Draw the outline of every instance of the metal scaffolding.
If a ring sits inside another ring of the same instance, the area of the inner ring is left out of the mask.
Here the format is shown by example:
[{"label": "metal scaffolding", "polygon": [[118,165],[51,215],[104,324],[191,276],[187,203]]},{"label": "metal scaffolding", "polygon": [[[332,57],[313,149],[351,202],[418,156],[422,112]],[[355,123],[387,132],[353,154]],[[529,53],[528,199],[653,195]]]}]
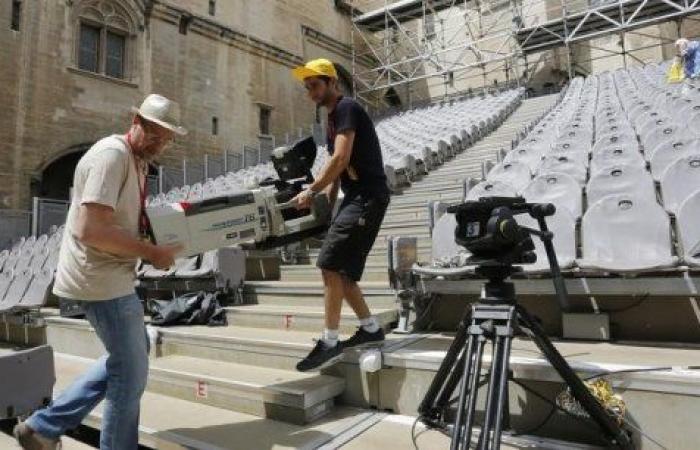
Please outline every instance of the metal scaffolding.
[{"label": "metal scaffolding", "polygon": [[[624,35],[661,22],[676,21],[679,33],[682,19],[700,12],[700,0],[391,0],[353,0],[348,3],[352,10],[353,74],[355,94],[366,101],[378,98],[377,94],[393,90],[393,94],[402,90],[409,102],[418,97],[433,96],[441,88],[447,96],[451,91],[457,93],[464,85],[487,87],[494,81],[517,84],[525,82],[543,60],[562,58],[561,66],[569,78],[576,73],[572,52],[574,45],[586,41],[589,47],[623,56],[640,49],[626,48]],[[606,35],[621,35],[621,48],[612,50],[594,47],[590,40]],[[670,44],[671,40],[657,35],[655,43],[645,48]]]}]

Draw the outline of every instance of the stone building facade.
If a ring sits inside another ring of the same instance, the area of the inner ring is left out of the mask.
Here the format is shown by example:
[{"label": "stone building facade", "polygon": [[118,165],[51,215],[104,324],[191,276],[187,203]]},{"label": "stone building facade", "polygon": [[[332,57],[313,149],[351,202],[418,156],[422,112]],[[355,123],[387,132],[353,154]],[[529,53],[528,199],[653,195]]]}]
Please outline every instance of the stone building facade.
[{"label": "stone building facade", "polygon": [[28,209],[32,196],[66,197],[75,163],[86,148],[108,134],[124,132],[131,119],[130,109],[152,91],[169,97],[181,103],[183,122],[190,132],[184,139],[179,139],[160,163],[179,167],[183,158],[201,159],[204,154],[220,155],[224,149],[237,151],[245,143],[255,142],[261,133],[278,136],[302,126],[309,126],[318,115],[302,87],[291,78],[290,69],[308,59],[324,56],[338,63],[346,90],[351,88],[351,26],[348,12],[331,0],[17,0],[0,0],[0,178],[0,208]]}]

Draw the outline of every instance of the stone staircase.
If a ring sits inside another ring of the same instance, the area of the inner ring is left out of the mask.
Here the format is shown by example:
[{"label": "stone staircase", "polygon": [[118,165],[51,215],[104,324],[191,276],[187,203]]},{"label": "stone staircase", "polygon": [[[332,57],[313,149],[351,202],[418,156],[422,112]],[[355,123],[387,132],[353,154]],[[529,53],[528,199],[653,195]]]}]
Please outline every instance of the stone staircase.
[{"label": "stone staircase", "polygon": [[[147,445],[170,448],[162,442],[172,443],[174,448],[268,448],[272,447],[241,447],[201,446],[203,442],[214,442],[217,438],[191,432],[204,417],[212,417],[215,423],[221,418],[238,423],[275,420],[284,423],[279,426],[291,434],[314,429],[320,435],[352,426],[368,414],[363,408],[373,405],[371,381],[359,375],[356,356],[346,354],[345,362],[324,373],[301,374],[294,370],[295,364],[309,352],[323,327],[323,290],[319,270],[314,267],[318,249],[310,249],[303,264],[281,266],[279,281],[247,281],[243,293],[246,304],[227,308],[229,325],[224,327],[173,327],[152,329],[151,367],[142,416],[143,427],[142,440]],[[481,176],[481,161],[493,160],[499,148],[510,148],[510,141],[521,128],[540,115],[556,101],[555,95],[527,100],[493,133],[394,197],[387,213],[380,235],[371,253],[361,286],[371,309],[385,329],[391,329],[398,316],[393,293],[388,285],[386,255],[386,237],[394,235],[418,236],[419,259],[426,260],[430,258],[430,240],[427,224],[427,203],[434,199],[458,202],[462,194],[461,179]],[[45,310],[45,342],[52,345],[57,355],[58,391],[102,352],[101,344],[86,321],[58,317],[58,311]],[[358,324],[350,308],[345,307],[340,329],[342,339],[352,333]],[[176,424],[197,413],[186,432]],[[100,417],[98,411],[91,416],[91,424],[98,428]],[[338,397],[346,406],[334,406]],[[247,429],[241,425],[239,432],[245,434]],[[265,439],[259,432],[255,439]],[[322,442],[321,437],[308,442]]]}]

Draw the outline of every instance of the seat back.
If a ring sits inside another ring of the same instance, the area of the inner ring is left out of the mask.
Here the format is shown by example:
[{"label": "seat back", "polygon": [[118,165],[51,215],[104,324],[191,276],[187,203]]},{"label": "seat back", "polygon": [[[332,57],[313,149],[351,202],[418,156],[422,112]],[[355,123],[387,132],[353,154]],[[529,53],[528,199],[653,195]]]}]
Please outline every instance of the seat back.
[{"label": "seat back", "polygon": [[538,175],[541,175],[551,173],[564,173],[569,175],[577,181],[581,185],[585,184],[587,177],[587,167],[579,161],[568,156],[560,154],[550,154],[544,158],[538,170]]},{"label": "seat back", "polygon": [[455,242],[455,231],[457,223],[454,213],[445,213],[437,220],[433,229],[432,240],[432,261],[439,264],[445,264],[453,260],[459,253],[466,250]]},{"label": "seat back", "polygon": [[3,375],[3,379],[0,385],[0,419],[11,419],[28,415],[34,411],[46,406],[51,402],[53,389],[55,382],[55,372],[53,350],[48,344],[32,349],[17,351],[11,353],[0,355],[0,371]]},{"label": "seat back", "polygon": [[657,146],[650,158],[650,165],[652,174],[655,180],[661,180],[664,170],[676,160],[683,157],[692,155],[700,152],[700,139],[680,140],[671,139]]},{"label": "seat back", "polygon": [[554,204],[558,211],[565,208],[574,218],[579,218],[582,213],[582,190],[581,186],[574,178],[567,174],[561,173],[546,173],[538,176],[523,190],[522,195],[528,202],[546,203],[550,203]]},{"label": "seat back", "polygon": [[592,156],[590,167],[591,171],[591,176],[602,170],[606,169],[612,166],[624,165],[635,166],[642,168],[646,168],[646,162],[642,154],[634,147],[615,145],[598,149]]},{"label": "seat back", "polygon": [[500,181],[510,185],[518,192],[522,191],[530,182],[532,178],[532,175],[529,166],[525,163],[515,161],[517,162],[504,162],[497,165],[488,173],[487,181]]},{"label": "seat back", "polygon": [[659,263],[672,257],[670,234],[670,219],[661,206],[654,200],[642,199],[626,194],[617,194],[604,197],[589,207],[582,220],[582,247],[584,260],[595,261],[599,267],[638,267],[643,264],[647,268],[653,268]]},{"label": "seat back", "polygon": [[686,198],[700,188],[700,153],[695,153],[677,159],[667,167],[662,176],[660,181],[663,204],[667,211],[675,213]]},{"label": "seat back", "polygon": [[[569,268],[574,265],[576,258],[576,220],[565,207],[556,212],[553,216],[548,216],[545,220],[548,228],[553,234],[553,245],[555,249],[558,264],[563,269]],[[533,236],[532,239],[535,245],[535,252],[537,259],[535,263],[523,265],[525,272],[545,271],[549,271],[549,263],[544,244],[539,237]],[[527,214],[521,214],[516,216],[517,222],[521,225],[536,229],[539,229],[538,222]]]},{"label": "seat back", "polygon": [[483,181],[472,187],[467,193],[465,201],[475,201],[482,197],[500,196],[505,197],[513,197],[517,196],[517,192],[515,188],[506,183],[499,181]]},{"label": "seat back", "polygon": [[608,195],[624,194],[631,195],[643,200],[652,201],[656,201],[656,190],[653,180],[647,171],[636,166],[630,165],[617,165],[602,170],[591,176],[586,188],[589,207]]},{"label": "seat back", "polygon": [[682,253],[684,262],[691,265],[696,266],[700,264],[700,227],[698,227],[698,217],[700,217],[700,189],[698,189],[688,195],[678,208],[676,216],[676,221],[678,233],[678,238],[681,245]]}]

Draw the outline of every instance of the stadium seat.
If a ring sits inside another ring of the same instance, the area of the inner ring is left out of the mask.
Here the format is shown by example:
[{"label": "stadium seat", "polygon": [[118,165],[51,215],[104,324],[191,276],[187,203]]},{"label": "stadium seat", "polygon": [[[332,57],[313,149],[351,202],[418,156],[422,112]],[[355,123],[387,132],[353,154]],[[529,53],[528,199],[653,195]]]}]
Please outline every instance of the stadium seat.
[{"label": "stadium seat", "polygon": [[550,173],[564,173],[569,175],[575,179],[582,187],[585,183],[587,178],[587,169],[585,165],[578,160],[560,153],[558,154],[550,154],[544,158],[538,170],[538,175],[544,175]]},{"label": "stadium seat", "polygon": [[676,222],[683,263],[696,267],[700,266],[700,227],[698,227],[698,219],[700,216],[700,189],[698,189],[688,195],[686,199],[681,203],[677,210],[676,218]]},{"label": "stadium seat", "polygon": [[[569,212],[567,208],[558,209],[554,216],[549,216],[545,219],[549,230],[553,233],[553,243],[560,268],[565,269],[573,267],[576,261],[576,220]],[[540,238],[536,236],[531,236],[535,245],[535,251],[537,258],[535,263],[522,265],[525,272],[529,273],[550,272],[550,267],[544,244]],[[526,226],[535,229],[539,229],[538,222],[533,218],[527,214],[521,214],[516,216],[517,222],[522,226]]]},{"label": "stadium seat", "polygon": [[592,156],[590,164],[591,175],[608,168],[612,166],[622,165],[635,166],[644,169],[646,168],[646,162],[638,149],[632,147],[615,145],[598,149]]},{"label": "stadium seat", "polygon": [[623,194],[630,195],[642,200],[651,202],[656,200],[656,191],[654,181],[647,171],[635,165],[617,165],[600,170],[591,176],[586,189],[588,203],[589,207],[608,195],[618,195]]},{"label": "stadium seat", "polygon": [[565,209],[576,219],[580,218],[582,214],[582,189],[580,184],[571,176],[563,173],[547,173],[535,177],[529,185],[523,190],[522,195],[528,202],[545,203],[553,203],[558,210]]},{"label": "stadium seat", "polygon": [[47,345],[42,345],[31,349],[15,351],[11,353],[0,356],[0,372],[2,376],[2,382],[0,382],[0,419],[13,419],[26,416],[36,410],[46,406],[51,402],[55,376],[53,349]]},{"label": "stadium seat", "polygon": [[458,254],[466,252],[464,248],[455,242],[455,230],[457,223],[454,214],[448,213],[444,213],[435,223],[432,235],[432,256],[433,264],[442,265],[451,265]]},{"label": "stadium seat", "polygon": [[700,152],[700,139],[692,139],[690,140],[670,140],[663,143],[656,147],[649,159],[650,163],[651,172],[655,180],[660,181],[664,171],[676,160],[683,157],[692,155]]},{"label": "stadium seat", "polygon": [[583,268],[615,272],[638,272],[671,267],[679,260],[672,254],[670,220],[667,214],[657,202],[637,198],[633,196],[621,194],[603,197],[588,209],[582,220],[582,247],[583,257],[577,264]]},{"label": "stadium seat", "polygon": [[689,132],[686,125],[674,124],[667,124],[661,127],[652,127],[648,129],[643,129],[639,139],[645,149],[655,149],[658,145],[671,139],[678,140],[686,140],[694,138],[693,134]]},{"label": "stadium seat", "polygon": [[33,277],[24,295],[16,308],[27,309],[39,308],[46,305],[47,300],[49,296],[54,277],[53,270],[45,268],[33,272]]},{"label": "stadium seat", "polygon": [[16,307],[24,296],[33,278],[33,273],[31,269],[26,269],[16,273],[5,294],[3,299],[0,302],[0,312],[4,312],[9,311]]},{"label": "stadium seat", "polygon": [[528,165],[523,162],[519,162],[504,162],[497,165],[488,173],[487,180],[492,182],[495,181],[499,181],[507,184],[513,187],[518,192],[522,191],[531,181],[532,177],[531,171]]},{"label": "stadium seat", "polygon": [[660,179],[661,192],[664,206],[667,211],[676,214],[683,201],[700,188],[700,153],[695,153],[677,159],[666,168]]},{"label": "stadium seat", "polygon": [[527,164],[531,172],[535,172],[541,163],[544,154],[541,149],[535,147],[519,146],[507,153],[507,154],[503,161],[505,163],[521,162]]},{"label": "stadium seat", "polygon": [[465,201],[475,201],[482,197],[500,196],[507,197],[512,197],[517,196],[517,190],[512,186],[506,183],[499,181],[482,181],[470,189],[467,193]]}]

